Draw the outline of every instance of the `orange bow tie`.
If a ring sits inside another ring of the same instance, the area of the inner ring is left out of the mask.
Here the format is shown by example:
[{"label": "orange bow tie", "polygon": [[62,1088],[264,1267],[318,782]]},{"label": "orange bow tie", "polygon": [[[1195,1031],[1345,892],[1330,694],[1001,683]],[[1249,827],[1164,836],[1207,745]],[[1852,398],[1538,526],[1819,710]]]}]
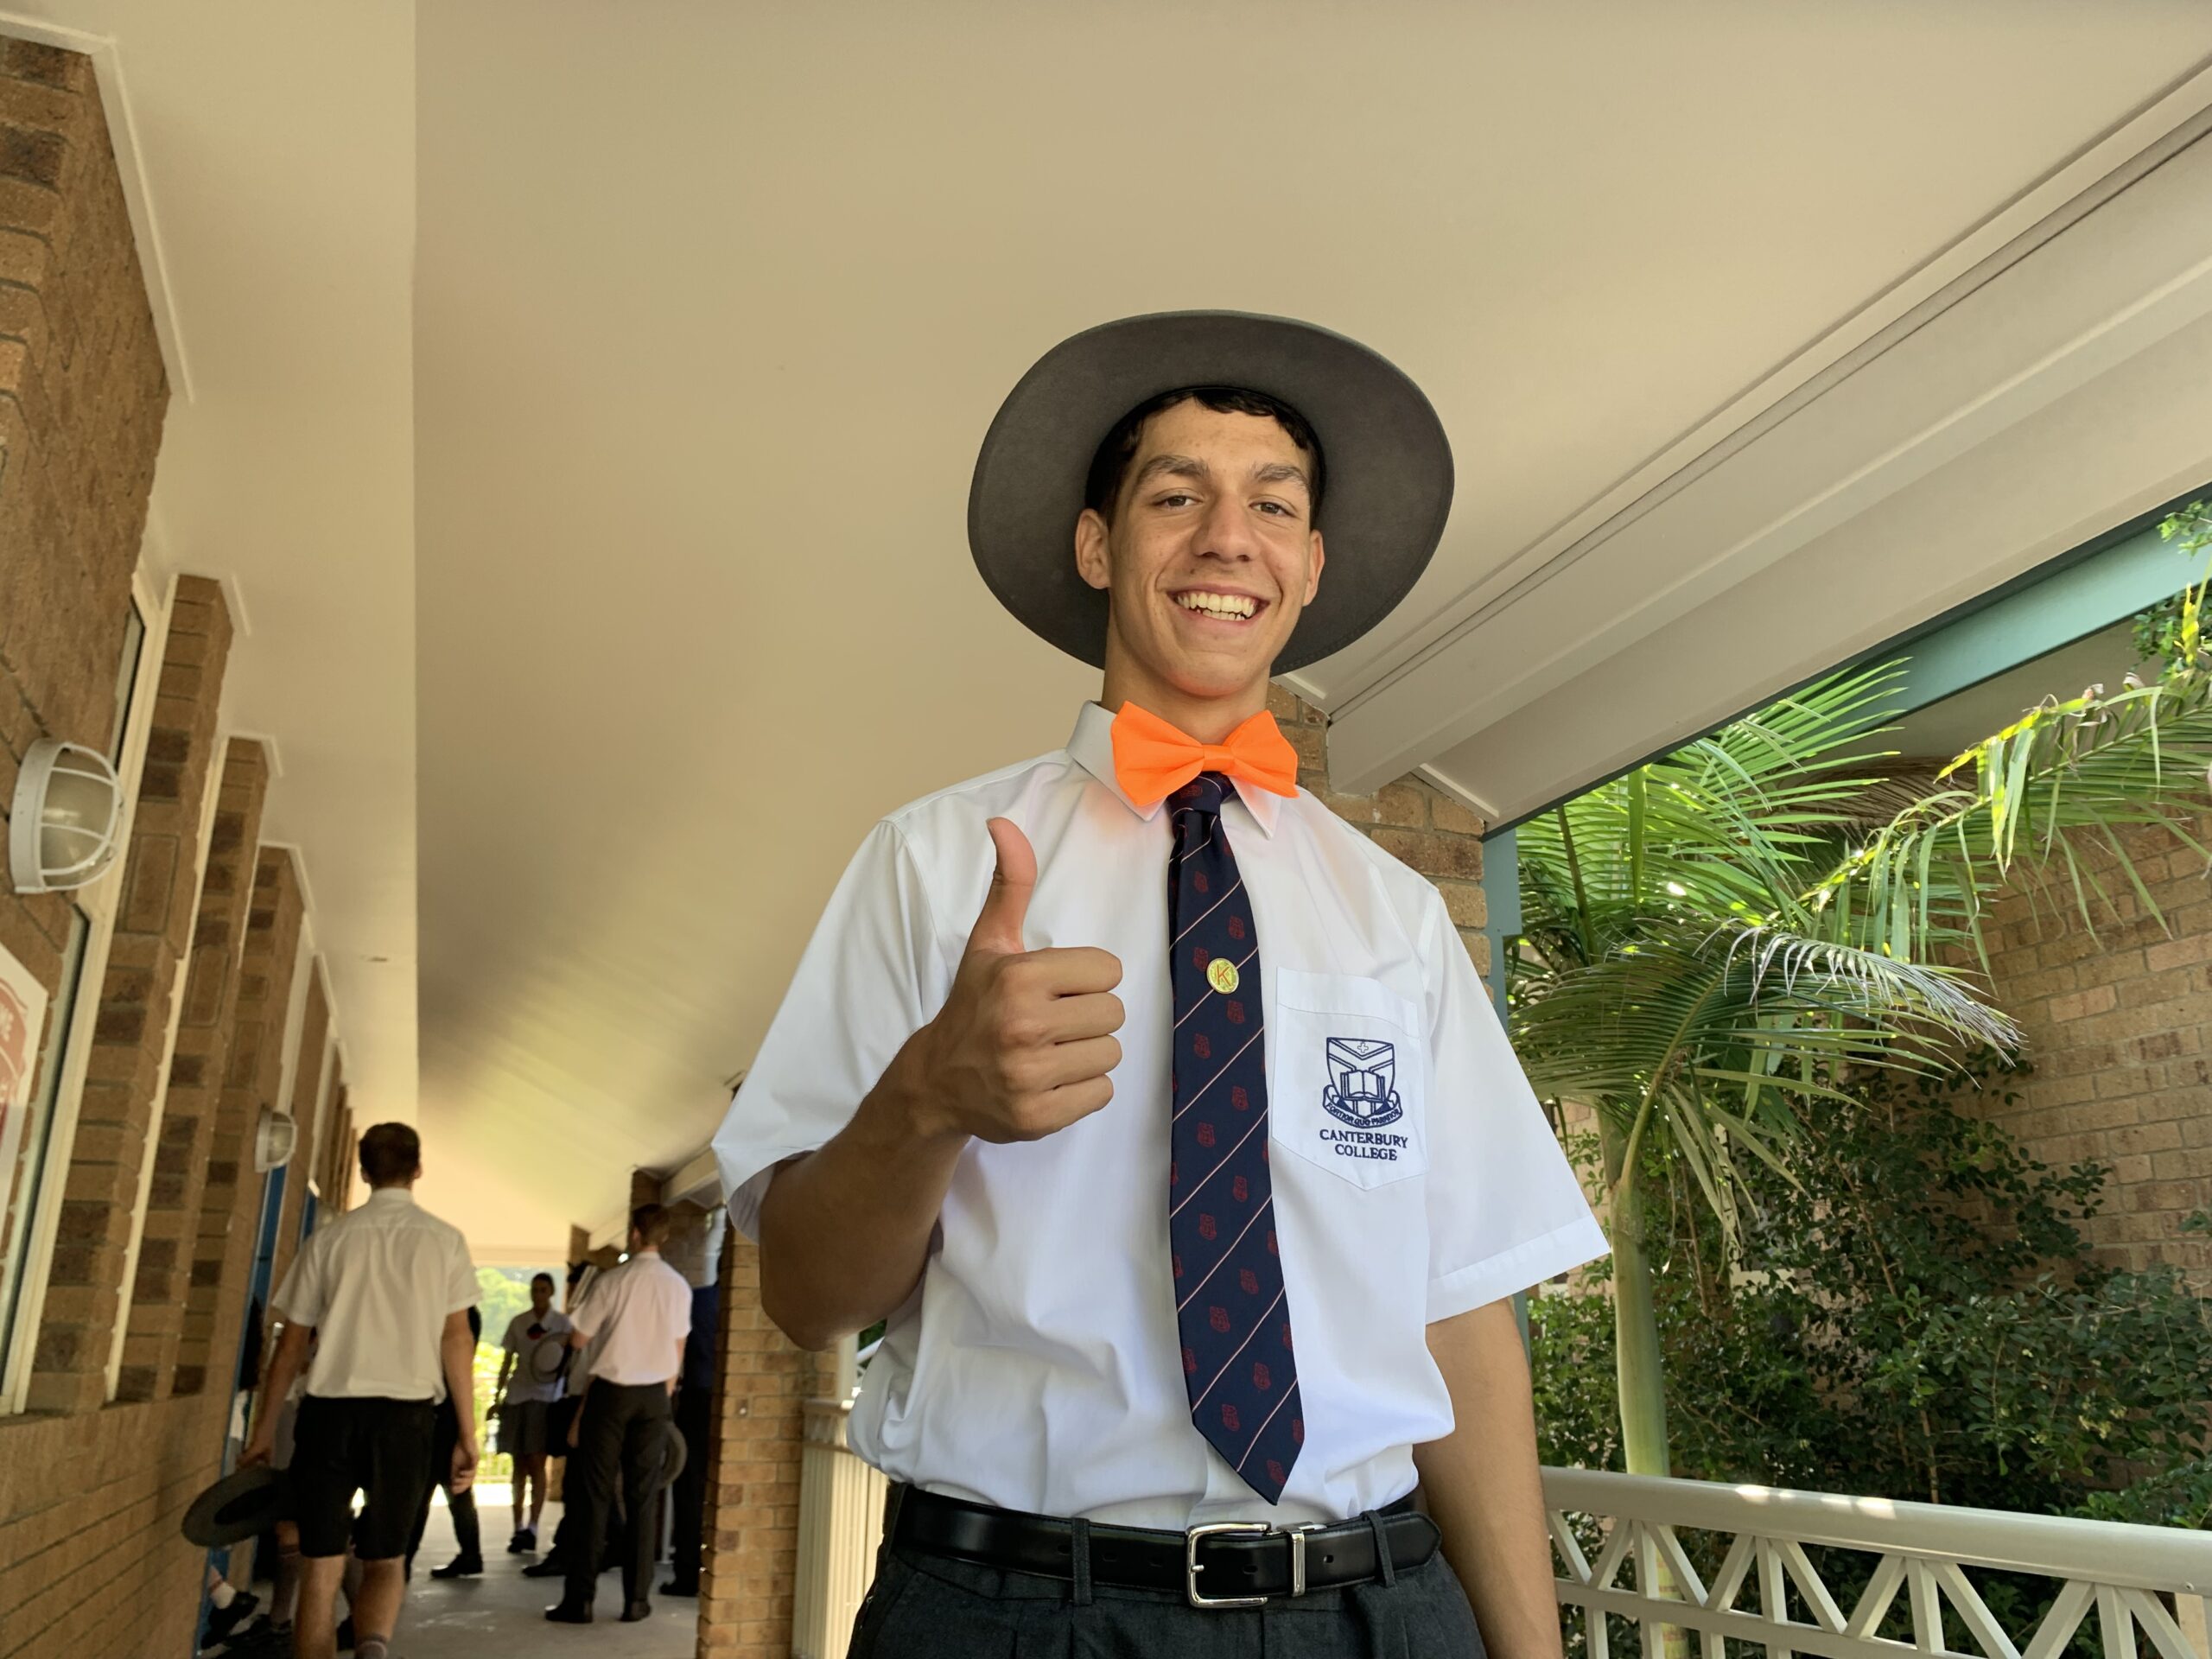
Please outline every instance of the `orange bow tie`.
[{"label": "orange bow tie", "polygon": [[1263,710],[1237,726],[1221,746],[1199,743],[1166,721],[1132,702],[1124,702],[1110,728],[1116,779],[1124,793],[1139,807],[1148,808],[1203,772],[1216,772],[1284,797],[1295,794],[1298,754],[1281,734],[1272,715]]}]

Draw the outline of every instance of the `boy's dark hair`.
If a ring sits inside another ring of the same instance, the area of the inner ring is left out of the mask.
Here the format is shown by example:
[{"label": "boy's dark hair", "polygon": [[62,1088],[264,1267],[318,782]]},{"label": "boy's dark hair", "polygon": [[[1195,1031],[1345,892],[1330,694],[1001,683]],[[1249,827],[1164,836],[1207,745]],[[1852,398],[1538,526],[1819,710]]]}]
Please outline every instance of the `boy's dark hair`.
[{"label": "boy's dark hair", "polygon": [[373,1188],[404,1182],[414,1175],[420,1167],[421,1144],[416,1130],[408,1124],[392,1122],[373,1125],[360,1136],[358,1149],[359,1163],[364,1177]]},{"label": "boy's dark hair", "polygon": [[1110,524],[1120,490],[1140,444],[1144,424],[1153,416],[1186,401],[1195,401],[1211,410],[1274,419],[1312,462],[1310,523],[1319,524],[1324,491],[1325,461],[1319,442],[1310,423],[1294,407],[1270,395],[1243,388],[1208,385],[1173,389],[1147,399],[1126,413],[1109,432],[1094,454],[1085,484],[1084,504]]},{"label": "boy's dark hair", "polygon": [[671,1219],[667,1211],[658,1204],[649,1203],[637,1207],[631,1211],[630,1224],[638,1234],[644,1246],[657,1249],[665,1241],[670,1230]]},{"label": "boy's dark hair", "polygon": [[555,1278],[550,1272],[539,1271],[532,1275],[531,1283],[533,1287],[541,1281],[550,1290],[556,1287]]}]

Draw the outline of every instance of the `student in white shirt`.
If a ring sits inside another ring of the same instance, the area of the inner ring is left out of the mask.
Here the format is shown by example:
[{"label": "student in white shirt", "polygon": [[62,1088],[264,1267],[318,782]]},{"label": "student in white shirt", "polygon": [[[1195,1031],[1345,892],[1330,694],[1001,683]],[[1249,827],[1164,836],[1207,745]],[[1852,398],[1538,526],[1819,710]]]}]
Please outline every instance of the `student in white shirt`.
[{"label": "student in white shirt", "polygon": [[[285,1324],[264,1392],[281,1402],[304,1366],[308,1385],[294,1425],[289,1471],[303,1564],[293,1646],[299,1659],[334,1659],[336,1596],[350,1543],[364,1570],[353,1611],[358,1659],[385,1659],[405,1590],[402,1561],[422,1497],[430,1484],[436,1406],[452,1393],[459,1432],[449,1465],[453,1490],[467,1490],[480,1458],[473,1395],[473,1341],[467,1314],[479,1294],[473,1263],[461,1232],[417,1207],[410,1192],[421,1172],[420,1141],[412,1127],[396,1122],[373,1125],[359,1141],[359,1166],[371,1190],[361,1205],[317,1229],[302,1245],[275,1300]],[[240,1460],[246,1465],[273,1456],[276,1413],[264,1411]],[[351,1505],[357,1491],[367,1499],[357,1529]]]},{"label": "student in white shirt", "polygon": [[690,1325],[690,1286],[659,1254],[671,1219],[661,1205],[649,1203],[631,1212],[626,1260],[594,1280],[571,1316],[570,1345],[589,1351],[581,1409],[572,1422],[566,1486],[573,1528],[563,1548],[570,1553],[563,1598],[545,1613],[552,1623],[592,1623],[597,1575],[619,1484],[629,1526],[622,1566],[625,1623],[649,1618],[652,1566],[658,1543],[652,1507],[672,1416],[671,1402]]},{"label": "student in white shirt", "polygon": [[547,1435],[550,1406],[562,1396],[562,1373],[559,1367],[543,1376],[536,1363],[543,1345],[560,1342],[572,1327],[567,1316],[551,1306],[556,1287],[551,1274],[540,1271],[531,1278],[531,1307],[513,1316],[502,1340],[503,1357],[498,1386],[500,1449],[514,1459],[514,1529],[508,1553],[533,1553],[546,1496]]},{"label": "student in white shirt", "polygon": [[1419,389],[1372,352],[1325,331],[1277,319],[1199,312],[1123,321],[1065,341],[1027,374],[991,426],[969,497],[969,541],[988,585],[1032,630],[1105,671],[1065,748],[929,796],[880,823],[841,881],[715,1143],[735,1224],[760,1242],[763,1307],[805,1348],[888,1319],[849,1424],[853,1447],[896,1482],[882,1561],[851,1649],[855,1659],[1000,1651],[1011,1637],[1204,1658],[1292,1642],[1299,1653],[1554,1659],[1560,1646],[1526,1369],[1510,1297],[1602,1252],[1604,1240],[1510,1050],[1437,890],[1295,787],[1296,759],[1265,711],[1270,677],[1351,644],[1408,592],[1437,543],[1452,492],[1449,447]]}]

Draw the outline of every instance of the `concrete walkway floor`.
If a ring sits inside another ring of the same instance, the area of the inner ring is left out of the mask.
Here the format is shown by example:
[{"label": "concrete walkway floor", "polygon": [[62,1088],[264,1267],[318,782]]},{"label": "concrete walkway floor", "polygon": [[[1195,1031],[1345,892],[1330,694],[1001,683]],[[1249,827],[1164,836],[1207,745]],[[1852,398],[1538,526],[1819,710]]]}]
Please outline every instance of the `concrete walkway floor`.
[{"label": "concrete walkway floor", "polygon": [[[452,1560],[455,1551],[448,1516],[442,1502],[434,1507],[393,1647],[394,1659],[494,1659],[498,1656],[546,1656],[548,1659],[690,1659],[696,1651],[696,1601],[653,1595],[653,1618],[631,1625],[618,1622],[622,1605],[620,1574],[609,1572],[599,1582],[596,1623],[588,1627],[549,1624],[542,1611],[560,1599],[561,1580],[523,1578],[520,1568],[539,1557],[504,1553],[512,1522],[505,1490],[487,1487],[480,1501],[486,1569],[481,1577],[442,1582],[429,1579],[428,1570]],[[561,1506],[553,1504],[545,1512],[540,1536],[550,1542]],[[667,1577],[664,1565],[657,1574],[655,1590]]]}]

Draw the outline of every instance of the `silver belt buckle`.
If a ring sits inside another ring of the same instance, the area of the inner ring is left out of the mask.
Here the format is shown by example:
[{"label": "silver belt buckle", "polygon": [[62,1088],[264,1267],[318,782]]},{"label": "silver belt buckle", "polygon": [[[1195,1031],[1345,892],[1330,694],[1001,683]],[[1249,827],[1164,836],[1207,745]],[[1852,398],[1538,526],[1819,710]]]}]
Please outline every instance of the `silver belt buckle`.
[{"label": "silver belt buckle", "polygon": [[[1190,1528],[1185,1534],[1185,1584],[1188,1604],[1198,1608],[1245,1608],[1263,1605],[1269,1599],[1265,1596],[1207,1596],[1198,1589],[1198,1577],[1203,1567],[1197,1556],[1200,1541],[1207,1537],[1232,1535],[1262,1537],[1274,1531],[1268,1524],[1252,1522],[1214,1522]],[[1294,1577],[1302,1579],[1302,1559],[1294,1561]],[[1294,1550],[1302,1558],[1302,1539],[1294,1545]]]},{"label": "silver belt buckle", "polygon": [[1291,1555],[1291,1598],[1302,1597],[1306,1592],[1306,1534],[1321,1529],[1323,1523],[1315,1522],[1299,1525],[1285,1529],[1290,1541]]}]

